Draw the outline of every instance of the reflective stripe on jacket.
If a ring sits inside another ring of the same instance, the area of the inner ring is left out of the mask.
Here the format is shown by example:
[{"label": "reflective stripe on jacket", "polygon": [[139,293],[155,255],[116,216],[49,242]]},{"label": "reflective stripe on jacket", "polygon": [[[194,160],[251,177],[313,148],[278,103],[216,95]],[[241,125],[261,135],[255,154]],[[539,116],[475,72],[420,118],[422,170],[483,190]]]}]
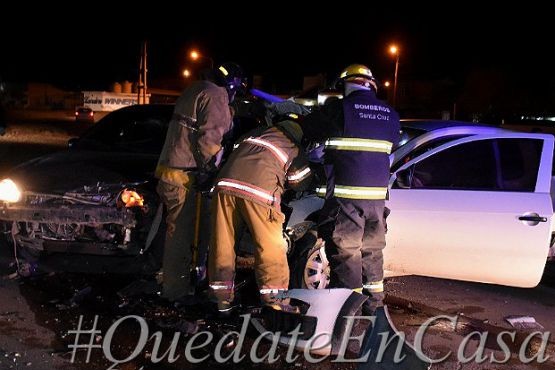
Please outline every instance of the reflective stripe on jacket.
[{"label": "reflective stripe on jacket", "polygon": [[342,103],[344,124],[342,134],[331,137],[325,141],[325,162],[331,165],[328,177],[328,190],[333,192],[333,196],[343,198],[377,200],[382,200],[386,198],[390,167],[389,156],[394,144],[398,142],[399,134],[399,119],[397,113],[386,104],[377,99],[373,91],[358,90],[352,93],[343,99]]},{"label": "reflective stripe on jacket", "polygon": [[241,142],[231,154],[229,158],[219,173],[216,183],[216,191],[222,191],[240,197],[249,199],[262,204],[271,206],[279,209],[281,196],[289,180],[289,185],[294,186],[300,182],[306,180],[310,175],[310,171],[307,167],[307,160],[303,161],[305,166],[299,165],[303,157],[299,155],[299,147],[279,128],[271,127],[254,136],[249,137]]}]

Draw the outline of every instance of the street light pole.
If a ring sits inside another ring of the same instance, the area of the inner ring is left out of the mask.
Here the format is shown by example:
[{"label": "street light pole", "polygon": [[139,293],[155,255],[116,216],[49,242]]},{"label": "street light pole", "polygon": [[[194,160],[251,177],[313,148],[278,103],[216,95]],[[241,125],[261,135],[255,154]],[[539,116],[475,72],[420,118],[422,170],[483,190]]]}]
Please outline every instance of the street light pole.
[{"label": "street light pole", "polygon": [[393,102],[393,104],[394,108],[396,105],[397,87],[398,72],[399,64],[399,54],[397,53],[395,69],[394,82]]},{"label": "street light pole", "polygon": [[392,45],[390,48],[390,52],[394,55],[396,56],[395,71],[394,77],[393,98],[393,106],[396,107],[397,86],[398,77],[399,61],[399,50],[396,45]]},{"label": "street light pole", "polygon": [[147,65],[147,41],[144,41],[141,50],[141,56],[140,60],[138,81],[137,96],[137,104],[147,104],[147,70],[148,72]]}]

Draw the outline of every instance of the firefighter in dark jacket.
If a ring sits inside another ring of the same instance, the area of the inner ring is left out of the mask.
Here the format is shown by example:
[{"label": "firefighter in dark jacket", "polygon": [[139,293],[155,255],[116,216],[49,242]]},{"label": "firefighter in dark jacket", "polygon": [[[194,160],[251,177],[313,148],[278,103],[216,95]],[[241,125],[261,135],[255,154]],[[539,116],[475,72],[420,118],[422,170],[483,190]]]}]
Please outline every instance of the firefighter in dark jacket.
[{"label": "firefighter in dark jacket", "polygon": [[166,221],[167,229],[163,260],[163,297],[174,302],[190,293],[190,266],[192,257],[191,246],[193,242],[196,189],[218,168],[222,152],[221,147],[223,136],[232,128],[232,118],[229,104],[237,90],[245,85],[244,73],[239,66],[233,63],[223,63],[215,68],[207,79],[194,82],[182,94],[177,101],[164,144],[155,173],[159,180],[157,191],[167,211]]},{"label": "firefighter in dark jacket", "polygon": [[330,287],[348,288],[370,296],[364,308],[364,314],[372,314],[375,309],[383,305],[383,256],[382,251],[385,246],[385,203],[390,172],[389,154],[399,140],[399,116],[391,107],[376,98],[377,86],[369,67],[356,64],[348,67],[341,73],[339,83],[344,92],[344,98],[335,100],[307,116],[301,124],[306,140],[324,143],[324,164],[326,175],[325,202],[320,218],[318,232],[325,242],[325,247],[331,270]]},{"label": "firefighter in dark jacket", "polygon": [[208,275],[212,296],[217,301],[219,311],[224,312],[230,309],[234,298],[235,254],[234,248],[238,233],[244,225],[248,227],[255,245],[255,274],[262,303],[284,310],[292,309],[287,300],[279,298],[280,293],[288,290],[289,280],[289,271],[286,253],[286,245],[283,235],[284,214],[280,211],[280,199],[286,185],[297,189],[306,186],[311,174],[308,164],[300,149],[302,134],[299,124],[290,118],[276,123],[273,127],[257,129],[249,134],[232,153],[218,175],[212,202],[212,230],[209,257]]}]

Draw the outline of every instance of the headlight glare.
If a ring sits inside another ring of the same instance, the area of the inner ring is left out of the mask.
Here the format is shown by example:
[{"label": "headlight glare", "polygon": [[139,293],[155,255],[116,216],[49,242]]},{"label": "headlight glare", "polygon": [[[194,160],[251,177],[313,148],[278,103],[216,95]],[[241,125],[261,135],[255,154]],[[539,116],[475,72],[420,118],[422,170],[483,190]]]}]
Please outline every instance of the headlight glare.
[{"label": "headlight glare", "polygon": [[121,199],[127,208],[134,207],[143,207],[144,205],[144,198],[139,194],[136,191],[128,189],[124,189],[121,194]]},{"label": "headlight glare", "polygon": [[16,184],[10,179],[4,179],[0,181],[0,201],[11,202],[18,202],[21,198],[21,192],[18,188]]}]

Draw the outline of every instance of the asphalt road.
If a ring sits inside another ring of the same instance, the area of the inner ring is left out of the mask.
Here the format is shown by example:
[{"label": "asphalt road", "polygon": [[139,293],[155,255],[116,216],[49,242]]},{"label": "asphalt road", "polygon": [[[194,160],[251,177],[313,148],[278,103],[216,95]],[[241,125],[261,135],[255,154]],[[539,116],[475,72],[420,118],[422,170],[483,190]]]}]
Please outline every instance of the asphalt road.
[{"label": "asphalt road", "polygon": [[[166,335],[162,347],[166,348],[174,332],[178,330],[190,337],[196,324],[200,330],[211,330],[217,337],[232,327],[233,322],[206,319],[206,312],[197,307],[184,310],[165,303],[156,296],[157,287],[152,280],[139,284],[140,294],[122,294],[122,289],[139,280],[138,276],[73,274],[60,272],[23,279],[11,275],[16,269],[12,245],[5,241],[0,244],[0,356],[0,369],[108,369],[110,364],[102,350],[93,351],[90,362],[86,364],[86,350],[78,350],[73,364],[70,347],[75,337],[67,332],[75,329],[82,314],[86,324],[91,326],[95,315],[99,316],[98,328],[103,332],[92,337],[95,344],[102,343],[107,330],[114,321],[127,315],[137,315],[145,318],[150,331],[160,330]],[[521,289],[420,277],[403,277],[388,279],[386,286],[392,319],[397,328],[405,331],[409,338],[413,338],[420,325],[428,319],[437,315],[456,316],[466,325],[463,329],[441,325],[433,326],[424,344],[426,353],[435,358],[454,352],[447,360],[433,366],[434,369],[553,369],[555,365],[554,339],[550,337],[546,353],[550,357],[543,365],[536,362],[524,365],[518,358],[518,351],[513,347],[511,360],[504,364],[477,363],[473,361],[464,364],[457,360],[456,352],[460,347],[464,337],[473,330],[495,334],[503,330],[514,330],[505,318],[509,316],[531,316],[542,326],[541,332],[555,333],[553,310],[555,306],[555,274],[550,266],[542,284],[533,289]],[[39,155],[64,148],[69,137],[75,136],[87,128],[67,122],[10,124],[8,133],[0,139],[0,177],[16,164]],[[357,364],[333,363],[328,359],[319,364],[312,364],[301,358],[292,364],[282,359],[272,364],[267,360],[257,364],[247,360],[238,363],[219,364],[213,357],[194,365],[182,357],[174,363],[164,361],[154,364],[151,344],[132,360],[120,365],[119,369],[161,369],[194,368],[281,369],[355,369]],[[116,358],[125,359],[133,350],[139,337],[137,325],[122,325],[111,352]],[[488,342],[487,353],[503,359],[503,354]],[[254,334],[249,332],[247,349],[254,344]],[[475,349],[477,341],[473,339],[467,347],[467,352]],[[197,357],[212,354],[208,349],[202,348]],[[517,341],[530,330],[519,330]],[[534,352],[529,348],[527,353],[530,357]],[[278,353],[285,357],[284,349]]]}]

